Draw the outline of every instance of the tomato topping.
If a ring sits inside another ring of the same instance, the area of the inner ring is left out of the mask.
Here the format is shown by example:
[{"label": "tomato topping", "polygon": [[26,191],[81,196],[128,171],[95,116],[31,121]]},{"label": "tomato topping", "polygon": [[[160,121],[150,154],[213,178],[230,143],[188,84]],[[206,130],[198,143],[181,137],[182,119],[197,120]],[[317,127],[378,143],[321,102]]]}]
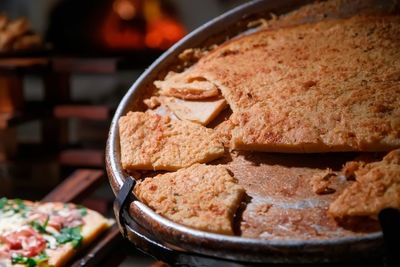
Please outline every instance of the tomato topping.
[{"label": "tomato topping", "polygon": [[80,226],[84,224],[80,211],[76,209],[72,209],[70,214],[71,215],[66,218],[65,217],[64,225],[65,227],[72,228]]},{"label": "tomato topping", "polygon": [[48,225],[59,231],[60,230],[62,229],[63,225],[64,216],[63,218],[62,216],[55,214],[51,214],[48,223]]},{"label": "tomato topping", "polygon": [[26,257],[33,257],[37,255],[43,251],[46,247],[46,240],[30,226],[25,226],[17,230],[10,232],[0,237],[1,241],[9,246],[11,254],[20,254]]},{"label": "tomato topping", "polygon": [[71,228],[83,225],[84,223],[82,217],[81,212],[73,206],[68,209],[67,210],[67,216],[63,216],[59,214],[48,214],[44,212],[32,212],[28,218],[25,220],[28,222],[33,221],[37,221],[41,223],[43,225],[47,220],[47,225],[51,227],[52,227],[58,231],[62,230],[61,229],[66,227]]}]

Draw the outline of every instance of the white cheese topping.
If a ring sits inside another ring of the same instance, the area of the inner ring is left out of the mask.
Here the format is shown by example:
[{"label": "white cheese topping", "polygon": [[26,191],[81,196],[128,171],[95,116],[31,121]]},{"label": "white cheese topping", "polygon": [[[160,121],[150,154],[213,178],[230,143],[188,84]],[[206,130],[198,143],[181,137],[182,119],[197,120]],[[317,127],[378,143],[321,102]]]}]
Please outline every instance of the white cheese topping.
[{"label": "white cheese topping", "polygon": [[23,219],[21,215],[10,210],[11,211],[4,212],[0,212],[0,234],[4,234],[5,233],[16,230],[22,226],[23,226]]},{"label": "white cheese topping", "polygon": [[58,243],[55,238],[56,237],[46,234],[42,234],[43,238],[47,241],[47,248],[54,249],[58,247]]}]

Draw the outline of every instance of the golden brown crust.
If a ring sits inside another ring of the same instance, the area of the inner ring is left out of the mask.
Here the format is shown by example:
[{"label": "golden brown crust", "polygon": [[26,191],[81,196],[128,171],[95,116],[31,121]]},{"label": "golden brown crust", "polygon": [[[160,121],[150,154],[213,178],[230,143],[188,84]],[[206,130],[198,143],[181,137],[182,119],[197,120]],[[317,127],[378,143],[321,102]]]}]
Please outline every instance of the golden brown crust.
[{"label": "golden brown crust", "polygon": [[324,1],[315,1],[310,4],[301,6],[300,8],[289,13],[278,16],[271,14],[271,19],[253,23],[256,25],[261,24],[262,29],[274,29],[293,26],[304,23],[306,21],[311,21],[316,22],[329,19],[342,18],[346,18],[354,16],[356,14],[365,16],[372,15],[381,15],[396,14],[396,1],[388,1],[386,4],[388,9],[378,9],[373,7],[380,1],[370,0],[328,0]]},{"label": "golden brown crust", "polygon": [[119,121],[119,126],[121,150],[121,160],[123,168],[130,171],[135,170],[175,170],[189,166],[195,163],[205,163],[220,157],[224,154],[224,148],[216,133],[212,130],[192,122],[173,120],[166,116],[160,116],[156,114],[137,112],[130,112],[125,116],[121,117]]},{"label": "golden brown crust", "polygon": [[186,78],[203,76],[207,81],[212,82],[219,88],[234,112],[231,118],[232,140],[233,147],[239,149],[273,152],[292,152],[299,153],[341,151],[387,151],[400,146],[400,82],[399,78],[400,58],[400,17],[356,17],[346,20],[333,20],[270,31],[263,31],[231,41],[206,55],[191,69],[181,75]]},{"label": "golden brown crust", "polygon": [[233,235],[232,223],[235,212],[241,201],[244,191],[242,187],[236,184],[234,180],[229,174],[225,167],[221,166],[209,166],[201,164],[196,164],[188,168],[182,169],[176,172],[159,175],[152,178],[148,178],[138,183],[135,187],[135,192],[142,201],[158,213],[171,220],[184,225],[201,230],[217,233]]},{"label": "golden brown crust", "polygon": [[358,216],[368,216],[372,218],[376,218],[380,210],[390,207],[400,209],[400,149],[391,152],[384,157],[382,161],[367,164],[355,171],[356,182],[344,191],[329,207],[328,213],[335,217],[340,218]]}]

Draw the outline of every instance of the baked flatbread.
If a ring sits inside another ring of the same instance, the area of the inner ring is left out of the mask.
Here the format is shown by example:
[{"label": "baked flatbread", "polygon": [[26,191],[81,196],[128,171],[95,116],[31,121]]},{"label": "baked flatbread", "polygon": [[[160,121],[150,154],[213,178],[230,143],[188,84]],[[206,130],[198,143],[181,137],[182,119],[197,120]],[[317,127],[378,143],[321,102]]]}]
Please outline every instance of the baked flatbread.
[{"label": "baked flatbread", "polygon": [[187,100],[195,100],[204,99],[216,96],[219,94],[218,88],[212,83],[207,81],[202,78],[193,77],[183,78],[184,74],[179,74],[170,72],[164,81],[155,81],[154,85],[160,89],[159,94],[166,96],[175,97]]},{"label": "baked flatbread", "polygon": [[107,219],[98,213],[75,204],[66,204],[58,202],[49,202],[43,203],[26,201],[15,199],[0,198],[0,266],[53,266],[57,267],[64,266],[76,253],[80,249],[85,247],[115,222]]},{"label": "baked flatbread", "polygon": [[124,169],[129,171],[138,170],[177,170],[184,167],[187,167],[195,163],[205,163],[220,157],[224,154],[224,148],[214,129],[209,129],[196,123],[185,121],[173,120],[167,116],[161,116],[157,114],[138,112],[130,112],[125,116],[121,117],[119,121],[119,127],[121,150],[121,162]]},{"label": "baked flatbread", "polygon": [[170,109],[179,119],[193,122],[198,123],[205,126],[211,121],[226,107],[226,103],[225,99],[218,98],[214,99],[209,99],[201,101],[197,101],[183,100],[178,98],[172,97],[160,97],[160,101]]},{"label": "baked flatbread", "polygon": [[367,164],[364,166],[360,164],[354,172],[356,181],[339,196],[329,207],[328,213],[335,217],[339,218],[355,216],[368,216],[376,219],[379,211],[385,208],[393,208],[400,209],[400,149],[391,152],[384,157],[382,161]]},{"label": "baked flatbread", "polygon": [[229,174],[225,167],[221,166],[209,166],[202,164],[195,164],[188,168],[182,169],[176,172],[158,175],[153,178],[147,178],[136,185],[134,190],[137,196],[147,205],[163,216],[175,222],[197,229],[216,233],[233,235],[232,223],[234,215],[241,201],[244,191],[242,187],[236,184],[234,180]]},{"label": "baked flatbread", "polygon": [[400,16],[383,16],[381,17],[357,17],[339,20],[330,20],[273,30],[264,30],[227,42],[200,59],[196,65],[184,72],[173,76],[174,82],[186,82],[192,79],[201,79],[214,84],[221,92],[233,111],[232,118],[224,129],[230,129],[233,148],[274,152],[294,152],[299,153],[341,151],[386,151],[400,147]]}]

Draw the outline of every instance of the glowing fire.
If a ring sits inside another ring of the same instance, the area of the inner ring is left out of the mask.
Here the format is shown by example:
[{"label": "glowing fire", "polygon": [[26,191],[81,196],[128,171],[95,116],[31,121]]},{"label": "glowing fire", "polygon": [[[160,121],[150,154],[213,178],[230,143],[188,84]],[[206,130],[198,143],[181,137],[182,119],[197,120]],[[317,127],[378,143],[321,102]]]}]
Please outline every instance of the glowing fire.
[{"label": "glowing fire", "polygon": [[113,49],[132,50],[139,50],[147,47],[151,48],[164,50],[168,48],[184,36],[186,32],[182,25],[174,18],[161,9],[161,5],[159,0],[114,0],[112,8],[105,18],[100,28],[101,41],[108,47]]}]

